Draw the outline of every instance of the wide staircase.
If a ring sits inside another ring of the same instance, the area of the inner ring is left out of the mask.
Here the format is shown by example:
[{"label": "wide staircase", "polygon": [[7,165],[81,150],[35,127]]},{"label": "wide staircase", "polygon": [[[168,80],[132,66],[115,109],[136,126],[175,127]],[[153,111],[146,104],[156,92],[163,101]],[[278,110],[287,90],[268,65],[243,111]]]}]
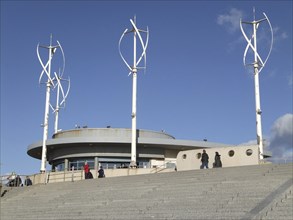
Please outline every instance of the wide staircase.
[{"label": "wide staircase", "polygon": [[293,185],[292,187],[293,163],[280,165],[271,164],[237,167],[187,171],[118,177],[48,184],[44,185],[40,184],[28,187],[21,187],[10,189],[1,199],[1,220],[16,220],[79,219],[196,219],[204,220],[215,219],[254,219],[275,220],[292,219],[293,215]]}]

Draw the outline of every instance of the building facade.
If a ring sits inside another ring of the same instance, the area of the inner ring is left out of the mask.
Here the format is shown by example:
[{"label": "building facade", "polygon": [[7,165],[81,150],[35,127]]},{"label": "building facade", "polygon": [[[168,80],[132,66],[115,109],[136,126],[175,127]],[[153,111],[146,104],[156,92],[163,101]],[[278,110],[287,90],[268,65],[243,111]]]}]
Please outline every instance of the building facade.
[{"label": "building facade", "polygon": [[[89,164],[91,169],[97,170],[100,165],[107,169],[111,169],[128,168],[131,156],[131,129],[123,128],[77,128],[77,129],[61,131],[53,135],[52,139],[47,140],[47,161],[52,166],[52,170],[56,170],[60,171],[67,170],[81,170],[85,162]],[[154,168],[158,167],[175,168],[176,164],[177,156],[180,151],[201,149],[206,148],[231,147],[231,145],[215,143],[204,141],[178,140],[173,136],[161,131],[156,131],[137,129],[137,166],[140,168]],[[41,160],[42,148],[42,140],[28,146],[27,152],[29,156]]]}]

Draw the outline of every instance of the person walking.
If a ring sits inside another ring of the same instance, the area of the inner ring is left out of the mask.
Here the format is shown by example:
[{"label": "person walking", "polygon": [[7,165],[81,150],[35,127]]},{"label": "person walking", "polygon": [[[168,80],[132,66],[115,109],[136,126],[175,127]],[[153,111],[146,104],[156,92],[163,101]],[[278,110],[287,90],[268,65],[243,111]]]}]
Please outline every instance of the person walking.
[{"label": "person walking", "polygon": [[88,178],[89,166],[86,160],[85,162],[84,169],[84,174],[86,180]]},{"label": "person walking", "polygon": [[200,169],[204,169],[205,166],[207,170],[208,168],[209,157],[205,150],[204,149],[201,157],[202,166],[201,164]]},{"label": "person walking", "polygon": [[88,171],[86,179],[93,179],[93,176],[89,168],[89,171]]},{"label": "person walking", "polygon": [[26,178],[24,182],[25,187],[26,186],[28,186],[32,185],[32,182],[30,178],[28,177],[30,176],[26,176]]},{"label": "person walking", "polygon": [[98,171],[98,178],[104,178],[105,177],[104,170],[102,166],[100,166],[100,169]]},{"label": "person walking", "polygon": [[217,152],[215,152],[215,161],[213,165],[214,168],[218,168],[222,167],[222,164],[220,156],[222,156]]}]

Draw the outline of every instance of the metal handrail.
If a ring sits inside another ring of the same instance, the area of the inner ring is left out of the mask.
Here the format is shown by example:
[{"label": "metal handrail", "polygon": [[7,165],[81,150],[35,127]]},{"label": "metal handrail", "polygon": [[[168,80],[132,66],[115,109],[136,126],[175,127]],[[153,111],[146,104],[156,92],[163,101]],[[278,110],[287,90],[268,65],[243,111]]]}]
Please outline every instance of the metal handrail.
[{"label": "metal handrail", "polygon": [[[53,182],[65,182],[69,180],[71,180],[73,182],[77,180],[82,180],[83,178],[83,170],[71,170],[69,171],[65,170],[63,171],[54,171],[56,172],[49,171],[47,172],[47,176],[46,183],[49,183],[51,179],[55,181]],[[75,175],[76,173],[81,175]],[[52,177],[54,178],[51,178]]]},{"label": "metal handrail", "polygon": [[34,182],[31,177],[31,175],[23,175],[11,174],[9,175],[1,175],[0,178],[0,184],[3,188],[3,186],[12,187],[17,187],[28,186],[25,183],[26,177],[29,176],[33,185]]},{"label": "metal handrail", "polygon": [[[175,164],[173,162],[169,161],[168,161],[164,163],[163,164],[158,166],[154,168],[153,167],[153,171],[152,169],[151,172],[152,174],[154,170],[154,173],[158,173],[166,169],[171,169],[166,167],[167,164],[172,164],[170,163]],[[176,171],[176,167],[175,165],[175,169]]]},{"label": "metal handrail", "polygon": [[268,161],[279,164],[284,164],[291,163],[293,162],[293,158],[291,157],[271,157],[273,158],[268,158],[267,161]]}]

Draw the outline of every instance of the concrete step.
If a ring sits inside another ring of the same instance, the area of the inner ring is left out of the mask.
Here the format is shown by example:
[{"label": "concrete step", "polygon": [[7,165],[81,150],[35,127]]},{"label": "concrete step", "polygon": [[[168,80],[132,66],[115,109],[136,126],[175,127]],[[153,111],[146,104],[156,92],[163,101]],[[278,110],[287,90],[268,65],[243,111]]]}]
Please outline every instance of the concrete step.
[{"label": "concrete step", "polygon": [[[29,187],[29,189],[12,189],[7,196],[1,198],[1,220],[6,219],[27,219],[113,219],[231,219],[242,219],[266,197],[277,189],[287,180],[292,177],[291,166],[271,165],[262,165],[254,166],[177,172],[142,175],[78,181],[74,182],[56,183]],[[270,217],[278,214],[283,217],[280,213],[288,212],[292,203],[292,190],[282,196],[276,208],[267,212]]]}]

